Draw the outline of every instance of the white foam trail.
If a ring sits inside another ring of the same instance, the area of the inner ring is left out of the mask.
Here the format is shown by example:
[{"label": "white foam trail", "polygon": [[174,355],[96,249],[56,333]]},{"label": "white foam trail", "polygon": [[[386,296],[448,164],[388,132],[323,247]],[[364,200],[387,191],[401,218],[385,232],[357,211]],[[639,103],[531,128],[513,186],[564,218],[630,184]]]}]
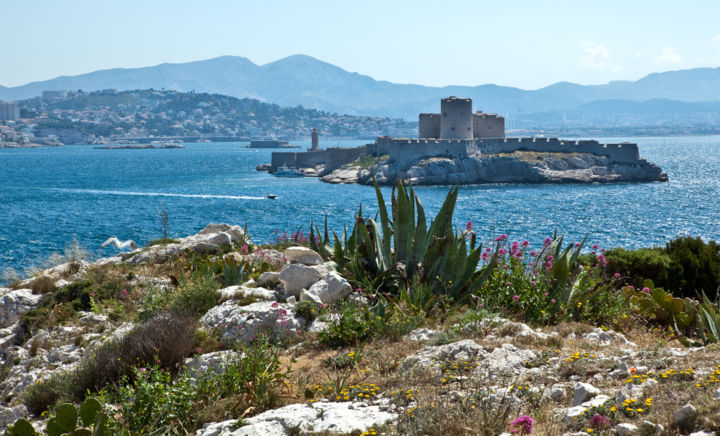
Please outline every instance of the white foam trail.
[{"label": "white foam trail", "polygon": [[243,196],[224,195],[204,194],[188,194],[170,193],[148,192],[123,191],[107,190],[74,189],[73,189],[52,189],[52,190],[64,192],[83,193],[101,195],[116,195],[135,196],[158,197],[170,197],[191,198],[214,199],[252,200],[263,200],[267,197]]}]

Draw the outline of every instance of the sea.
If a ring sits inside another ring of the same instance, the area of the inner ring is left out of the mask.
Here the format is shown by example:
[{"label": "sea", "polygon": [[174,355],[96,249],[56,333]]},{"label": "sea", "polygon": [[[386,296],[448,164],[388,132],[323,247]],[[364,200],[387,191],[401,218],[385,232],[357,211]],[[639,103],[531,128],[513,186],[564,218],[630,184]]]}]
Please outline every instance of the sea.
[{"label": "sea", "polygon": [[[99,246],[111,236],[133,240],[141,245],[163,236],[159,211],[167,211],[169,237],[183,237],[197,232],[210,223],[227,223],[246,226],[253,242],[272,243],[284,233],[308,232],[312,223],[322,226],[326,218],[330,229],[340,233],[352,224],[361,204],[365,214],[372,216],[378,211],[374,188],[366,186],[325,184],[316,178],[282,178],[256,171],[256,165],[270,162],[271,149],[246,149],[247,143],[187,143],[183,149],[102,150],[86,145],[30,149],[0,149],[0,274],[10,268],[22,275],[30,268],[44,265],[53,252],[62,254],[74,240],[87,251],[90,259],[114,255],[118,249]],[[554,232],[565,235],[566,242],[587,238],[587,242],[605,248],[662,246],[673,238],[686,235],[720,241],[720,136],[668,137],[598,138],[601,142],[638,142],[641,156],[663,168],[669,176],[668,183],[572,184],[497,184],[461,186],[454,218],[457,228],[464,228],[469,220],[482,242],[501,234],[539,247]],[[415,188],[430,218],[438,211],[448,191],[447,185]],[[354,146],[369,142],[361,140],[327,141],[321,146]],[[382,188],[388,202],[391,188]],[[309,141],[298,141],[298,146],[309,147]],[[266,198],[268,194],[278,195],[274,200]]]}]

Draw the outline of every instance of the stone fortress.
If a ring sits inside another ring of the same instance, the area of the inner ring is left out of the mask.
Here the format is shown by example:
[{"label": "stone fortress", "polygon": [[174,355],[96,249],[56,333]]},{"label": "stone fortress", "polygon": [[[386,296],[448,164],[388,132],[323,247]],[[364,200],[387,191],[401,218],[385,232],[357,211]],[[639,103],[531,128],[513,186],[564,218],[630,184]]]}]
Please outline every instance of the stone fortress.
[{"label": "stone fortress", "polygon": [[335,148],[319,149],[313,136],[313,148],[305,152],[272,152],[271,173],[281,166],[316,170],[321,176],[365,156],[387,156],[394,166],[400,169],[409,167],[422,159],[441,157],[459,160],[471,157],[481,159],[483,155],[509,154],[518,151],[545,153],[584,153],[605,157],[609,163],[633,164],[640,160],[637,144],[629,143],[602,144],[594,140],[566,140],[542,137],[505,137],[505,118],[494,113],[472,112],[472,99],[451,97],[441,99],[441,114],[423,113],[419,114],[419,138],[415,139],[384,136],[378,137],[374,143],[352,148]]}]

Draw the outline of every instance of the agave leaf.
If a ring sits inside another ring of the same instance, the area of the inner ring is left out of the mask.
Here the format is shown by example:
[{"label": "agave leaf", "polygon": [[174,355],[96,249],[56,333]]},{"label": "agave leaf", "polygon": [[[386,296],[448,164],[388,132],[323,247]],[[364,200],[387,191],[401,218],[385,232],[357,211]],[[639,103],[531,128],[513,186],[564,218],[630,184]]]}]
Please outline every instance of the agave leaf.
[{"label": "agave leaf", "polygon": [[408,263],[408,251],[414,231],[411,234],[411,230],[414,226],[414,216],[410,216],[410,207],[408,197],[404,186],[401,182],[397,187],[396,204],[396,214],[393,224],[393,230],[395,253],[395,262],[399,262]]},{"label": "agave leaf", "polygon": [[430,237],[443,238],[447,234],[447,230],[451,229],[453,212],[454,210],[459,190],[459,186],[457,184],[455,187],[451,188],[440,210],[430,226],[429,235]]},{"label": "agave leaf", "polygon": [[383,234],[383,253],[386,258],[389,258],[391,249],[392,235],[391,224],[389,219],[385,202],[381,191],[373,175],[373,182],[376,194],[380,216],[380,222]]},{"label": "agave leaf", "polygon": [[414,265],[420,262],[425,256],[425,253],[429,245],[427,231],[427,225],[425,212],[421,202],[417,194],[413,192],[417,213],[417,222],[413,239],[414,243],[414,250],[412,262]]},{"label": "agave leaf", "polygon": [[368,224],[372,231],[372,238],[374,241],[375,246],[374,248],[376,260],[375,261],[379,271],[385,271],[388,267],[388,263],[389,259],[386,259],[383,252],[383,243],[381,234],[379,228],[377,224],[374,220],[369,220]]}]

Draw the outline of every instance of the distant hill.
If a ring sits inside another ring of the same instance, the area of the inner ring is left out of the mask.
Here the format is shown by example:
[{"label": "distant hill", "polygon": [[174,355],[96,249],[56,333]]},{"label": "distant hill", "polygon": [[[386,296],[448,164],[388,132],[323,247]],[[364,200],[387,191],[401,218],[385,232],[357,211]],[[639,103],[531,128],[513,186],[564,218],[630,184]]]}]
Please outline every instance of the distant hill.
[{"label": "distant hill", "polygon": [[34,98],[20,101],[22,124],[32,129],[35,135],[41,137],[55,136],[64,143],[113,142],[136,138],[167,137],[206,139],[229,138],[243,139],[268,137],[290,139],[308,139],[314,127],[324,140],[334,137],[357,138],[388,134],[413,136],[417,134],[417,123],[398,119],[333,114],[300,106],[284,107],[251,99],[241,99],[217,94],[146,90],[122,91],[105,90],[90,92],[69,92],[66,97],[52,99]]},{"label": "distant hill", "polygon": [[143,68],[102,70],[75,76],[64,76],[11,88],[0,87],[0,100],[18,100],[40,96],[43,90],[57,90],[61,89],[91,91],[106,89],[128,90],[133,89],[159,89],[215,93],[242,98],[251,98],[286,106],[302,106],[325,111],[348,114],[399,117],[415,120],[419,112],[437,111],[440,98],[452,95],[473,97],[475,108],[490,112],[497,112],[511,118],[519,115],[570,110],[598,100],[653,101],[657,98],[687,102],[720,101],[720,68],[701,68],[651,74],[637,81],[616,81],[601,85],[583,85],[561,82],[536,90],[529,90],[495,85],[431,87],[378,81],[368,76],[346,71],[341,68],[305,55],[294,55],[260,66],[243,57],[225,56],[207,60],[178,64],[163,64]]}]

